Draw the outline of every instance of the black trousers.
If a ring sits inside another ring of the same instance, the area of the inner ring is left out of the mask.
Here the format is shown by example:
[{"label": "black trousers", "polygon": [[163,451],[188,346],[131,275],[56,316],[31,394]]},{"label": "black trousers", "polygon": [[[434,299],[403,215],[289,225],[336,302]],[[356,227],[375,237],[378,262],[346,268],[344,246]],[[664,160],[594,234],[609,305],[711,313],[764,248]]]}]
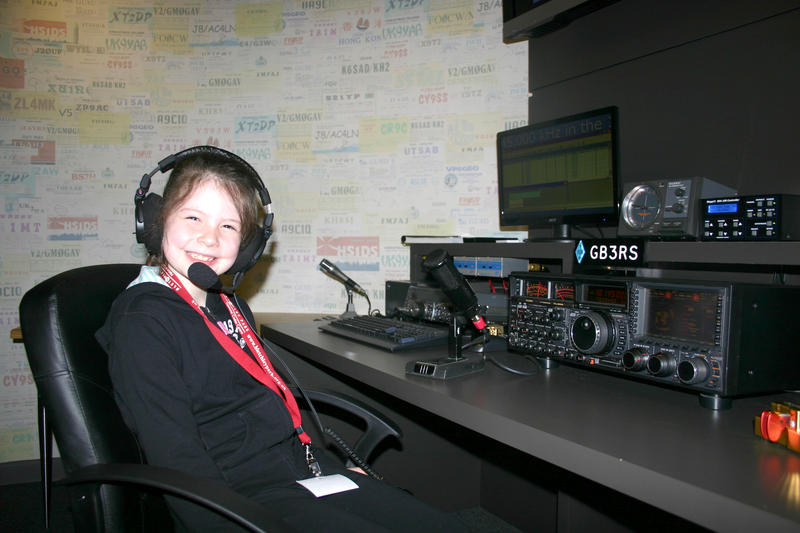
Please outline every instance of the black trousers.
[{"label": "black trousers", "polygon": [[[352,479],[360,488],[318,498],[305,488],[294,481],[260,490],[250,497],[302,533],[465,533],[469,530],[460,520],[425,503],[405,491],[390,484],[346,469],[339,460],[322,450],[315,450],[315,455],[325,475],[340,474]],[[172,515],[176,518],[176,530],[195,532],[237,532],[244,531],[231,523],[222,520],[212,512],[193,505],[189,508],[168,497],[173,510],[183,509],[179,516]]]},{"label": "black trousers", "polygon": [[407,492],[382,481],[345,469],[340,462],[323,452],[315,452],[325,474],[341,474],[353,480],[360,488],[353,490],[317,498],[306,489],[298,484],[276,491],[263,503],[267,508],[283,517],[286,522],[301,532],[348,533],[411,533],[434,532],[449,533],[466,532],[467,528],[456,518],[442,512],[419,500]]}]

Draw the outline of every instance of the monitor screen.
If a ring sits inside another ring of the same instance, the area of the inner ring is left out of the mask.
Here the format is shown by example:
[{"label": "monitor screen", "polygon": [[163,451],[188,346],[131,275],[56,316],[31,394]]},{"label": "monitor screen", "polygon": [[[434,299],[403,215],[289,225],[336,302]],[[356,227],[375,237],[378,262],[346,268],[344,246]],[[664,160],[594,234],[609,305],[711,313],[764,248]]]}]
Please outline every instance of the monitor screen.
[{"label": "monitor screen", "polygon": [[614,106],[501,132],[497,136],[499,214],[501,226],[526,226],[533,228],[585,225],[616,225],[618,213],[617,140],[617,111]]}]

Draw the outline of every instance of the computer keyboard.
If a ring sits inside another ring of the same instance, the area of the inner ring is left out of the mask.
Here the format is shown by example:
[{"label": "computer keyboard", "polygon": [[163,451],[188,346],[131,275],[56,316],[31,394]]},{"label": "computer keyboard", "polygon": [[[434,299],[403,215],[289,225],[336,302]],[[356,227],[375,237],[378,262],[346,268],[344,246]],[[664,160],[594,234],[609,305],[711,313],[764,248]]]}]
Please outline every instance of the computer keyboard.
[{"label": "computer keyboard", "polygon": [[382,316],[370,316],[366,315],[335,319],[319,327],[323,331],[391,351],[397,351],[446,344],[449,335],[448,328],[390,318]]}]

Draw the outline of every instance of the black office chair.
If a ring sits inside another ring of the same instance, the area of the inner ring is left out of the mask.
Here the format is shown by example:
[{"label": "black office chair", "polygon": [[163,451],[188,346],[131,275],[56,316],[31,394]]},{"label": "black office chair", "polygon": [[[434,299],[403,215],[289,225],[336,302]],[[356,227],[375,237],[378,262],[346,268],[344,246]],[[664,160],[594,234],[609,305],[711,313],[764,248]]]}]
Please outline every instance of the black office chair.
[{"label": "black office chair", "polygon": [[[144,464],[143,454],[134,435],[126,426],[115,402],[107,367],[107,355],[94,338],[95,331],[101,327],[113,301],[137,275],[141,265],[117,264],[82,267],[64,272],[42,282],[28,291],[20,301],[20,318],[23,340],[38,392],[39,441],[45,520],[48,527],[52,474],[52,435],[56,439],[64,468],[76,530],[104,532],[129,531],[169,531],[173,526],[162,494],[178,496],[213,510],[251,531],[294,531],[259,505],[218,483],[174,470]],[[364,434],[354,447],[357,454],[367,460],[382,440],[390,435],[400,439],[400,429],[391,421],[355,400],[336,393],[307,391],[314,403],[322,402],[362,420]]]}]

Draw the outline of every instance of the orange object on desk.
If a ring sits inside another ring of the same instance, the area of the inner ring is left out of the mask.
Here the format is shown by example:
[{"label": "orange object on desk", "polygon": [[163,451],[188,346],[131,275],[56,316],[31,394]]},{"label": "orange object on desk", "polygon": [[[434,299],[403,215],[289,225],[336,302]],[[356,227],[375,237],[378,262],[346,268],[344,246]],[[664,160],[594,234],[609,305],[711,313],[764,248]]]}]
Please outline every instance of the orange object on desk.
[{"label": "orange object on desk", "polygon": [[785,402],[772,402],[770,410],[763,411],[760,415],[755,417],[754,430],[756,435],[768,441],[783,445],[793,451],[800,453],[800,406]]}]

